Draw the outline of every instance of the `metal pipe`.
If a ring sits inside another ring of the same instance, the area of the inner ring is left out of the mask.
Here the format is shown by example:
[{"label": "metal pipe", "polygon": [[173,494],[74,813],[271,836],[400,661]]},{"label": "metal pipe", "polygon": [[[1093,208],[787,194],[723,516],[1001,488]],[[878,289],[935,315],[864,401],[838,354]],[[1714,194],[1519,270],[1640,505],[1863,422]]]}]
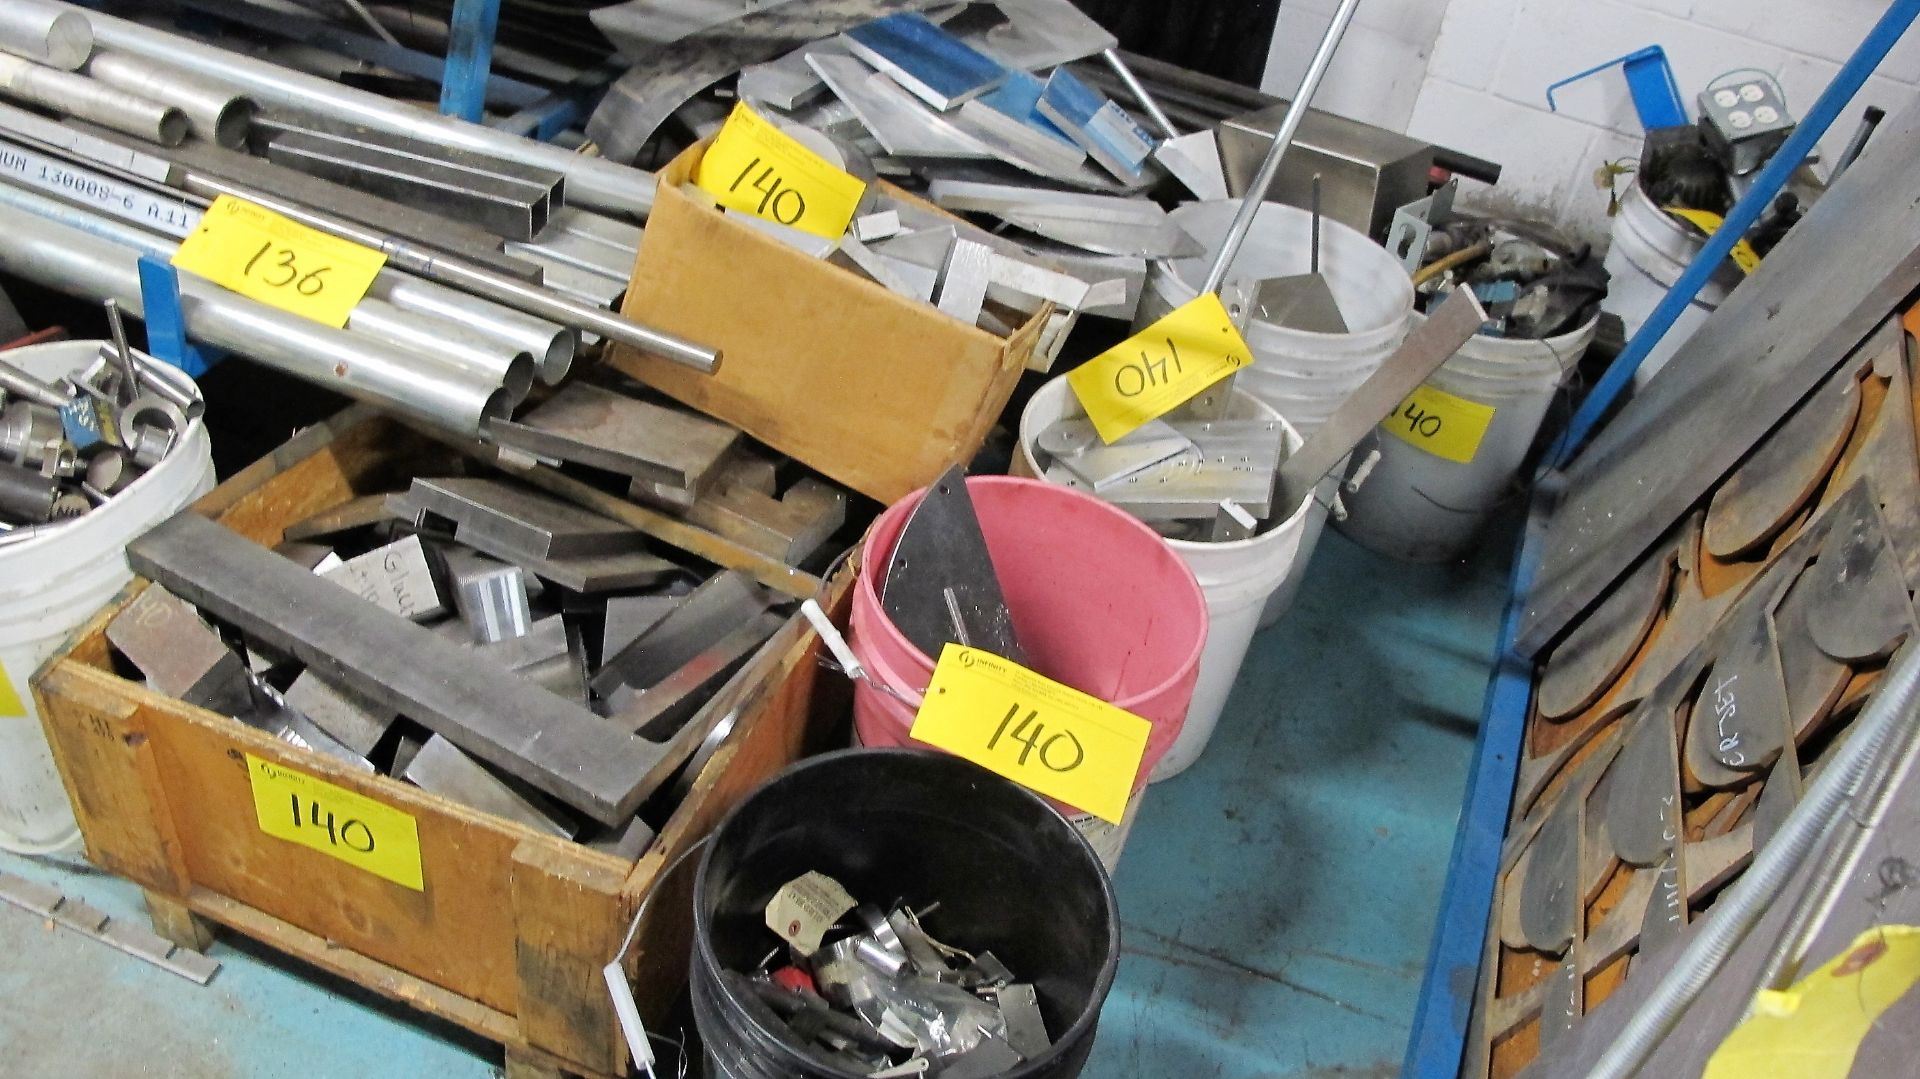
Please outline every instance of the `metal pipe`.
[{"label": "metal pipe", "polygon": [[88,120],[114,130],[163,145],[177,145],[185,139],[189,126],[186,117],[177,109],[156,101],[110,87],[86,77],[33,63],[7,53],[0,53],[0,94]]},{"label": "metal pipe", "polygon": [[81,67],[93,50],[94,38],[88,16],[80,10],[37,0],[9,0],[0,6],[0,50],[61,70],[71,71]]},{"label": "metal pipe", "polygon": [[[90,15],[93,32],[101,46],[189,70],[238,89],[264,107],[280,107],[325,113],[333,118],[401,136],[503,158],[565,174],[572,202],[643,220],[652,207],[656,183],[654,174],[463,121],[455,120],[274,64],[111,16]],[[82,10],[61,3],[63,10]]]},{"label": "metal pipe", "polygon": [[[406,350],[262,305],[188,275],[180,279],[182,307],[190,333],[197,339],[242,354],[285,373],[467,437],[477,437],[490,419],[510,411],[506,389],[439,361],[434,355]],[[137,263],[138,251],[34,214],[12,215],[6,226],[6,242],[0,245],[0,270],[75,295],[98,301],[110,297],[135,313],[144,313]],[[32,193],[6,187],[7,192],[33,197]]]},{"label": "metal pipe", "polygon": [[255,110],[249,98],[218,82],[134,56],[112,52],[102,52],[94,56],[85,67],[86,74],[102,84],[176,107],[186,118],[193,133],[203,139],[234,149],[244,145]]},{"label": "metal pipe", "polygon": [[393,270],[383,270],[376,278],[368,296],[388,302],[400,310],[450,320],[487,339],[517,348],[531,356],[537,378],[546,385],[558,385],[569,371],[579,345],[579,334],[571,328]]},{"label": "metal pipe", "polygon": [[196,172],[184,172],[183,189],[209,199],[220,194],[232,195],[333,235],[381,250],[395,267],[530,314],[620,342],[709,374],[718,368],[721,353],[638,324],[600,306],[503,276],[457,258],[441,255],[259,191]]},{"label": "metal pipe", "polygon": [[369,297],[364,299],[350,312],[346,328],[409,350],[434,354],[448,364],[464,368],[503,387],[510,396],[509,405],[516,405],[525,398],[534,378],[534,361],[528,352],[492,342],[469,331],[457,322],[435,316],[401,310],[393,304]]},{"label": "metal pipe", "polygon": [[1342,0],[1276,132],[1270,148],[1252,182],[1243,194],[1241,203],[1202,288],[1201,292],[1217,292],[1277,174],[1282,160],[1306,115],[1312,98],[1330,65],[1333,55],[1359,4],[1359,0]]},{"label": "metal pipe", "polygon": [[1125,62],[1116,49],[1109,48],[1100,53],[1103,59],[1120,79],[1136,102],[1145,110],[1167,138],[1178,138],[1181,134],[1158,103]]},{"label": "metal pipe", "polygon": [[[518,401],[529,386],[522,380],[528,362],[514,363],[514,356],[524,353],[542,379],[555,384],[566,374],[578,346],[578,335],[570,329],[449,288],[422,281],[393,269],[382,269],[369,295],[403,311],[434,318],[434,327],[496,356],[502,380]],[[39,204],[26,204],[0,184],[0,203],[57,220],[110,241],[169,258],[178,240],[197,226],[199,208],[183,207],[184,217],[164,223],[135,214],[139,225],[126,217],[92,213],[102,207],[71,207],[59,197]],[[389,323],[406,321],[390,313],[384,320]],[[92,171],[76,166],[75,173],[92,176]],[[377,325],[383,318],[378,312],[372,316]]]},{"label": "metal pipe", "polygon": [[[465,312],[446,316],[408,312],[378,298],[367,298],[354,308],[349,317],[347,331],[435,357],[439,363],[490,379],[508,391],[510,407],[524,399],[533,382],[534,355],[517,339],[492,338],[476,330]],[[0,203],[58,222],[119,245],[169,260],[178,249],[178,239],[149,233],[140,227],[0,182]],[[475,307],[485,301],[470,300]]]},{"label": "metal pipe", "polygon": [[1897,761],[1914,755],[1920,722],[1920,645],[1910,642],[1895,659],[1850,733],[1773,837],[1756,855],[1747,870],[1715,901],[1712,916],[1701,923],[1673,963],[1651,989],[1589,1071],[1587,1079],[1626,1079],[1637,1074],[1778,896],[1831,826],[1845,818],[1867,776],[1889,759]]},{"label": "metal pipe", "polygon": [[55,409],[64,409],[68,403],[68,395],[32,376],[0,357],[0,390],[7,395]]}]

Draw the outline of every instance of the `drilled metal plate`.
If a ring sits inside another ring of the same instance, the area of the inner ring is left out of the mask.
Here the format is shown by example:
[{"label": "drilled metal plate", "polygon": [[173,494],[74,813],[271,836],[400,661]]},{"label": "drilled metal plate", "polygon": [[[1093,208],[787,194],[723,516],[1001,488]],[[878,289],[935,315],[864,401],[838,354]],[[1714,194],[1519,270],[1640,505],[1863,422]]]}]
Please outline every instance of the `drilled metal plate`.
[{"label": "drilled metal plate", "polygon": [[948,641],[986,650],[1023,664],[1025,660],[961,470],[957,465],[935,481],[915,508],[887,560],[882,587],[882,606],[895,627],[926,655],[937,658]]}]

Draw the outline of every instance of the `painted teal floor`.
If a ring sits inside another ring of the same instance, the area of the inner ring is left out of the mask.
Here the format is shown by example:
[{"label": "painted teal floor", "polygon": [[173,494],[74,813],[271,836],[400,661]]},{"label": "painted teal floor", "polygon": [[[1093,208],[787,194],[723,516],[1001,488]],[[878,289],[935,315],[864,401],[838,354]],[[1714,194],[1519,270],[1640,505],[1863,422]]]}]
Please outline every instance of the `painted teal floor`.
[{"label": "painted teal floor", "polygon": [[[1152,789],[1117,877],[1127,948],[1086,1076],[1197,1079],[1373,1079],[1398,1072],[1470,757],[1506,583],[1504,538],[1468,564],[1416,568],[1381,560],[1329,532],[1291,616],[1257,638],[1213,744],[1190,772]],[[204,989],[0,904],[0,1076],[482,1077],[499,1073],[497,1049],[226,936],[213,949],[226,966]],[[118,917],[142,917],[137,890],[80,864],[0,856],[0,869],[48,882]]]}]

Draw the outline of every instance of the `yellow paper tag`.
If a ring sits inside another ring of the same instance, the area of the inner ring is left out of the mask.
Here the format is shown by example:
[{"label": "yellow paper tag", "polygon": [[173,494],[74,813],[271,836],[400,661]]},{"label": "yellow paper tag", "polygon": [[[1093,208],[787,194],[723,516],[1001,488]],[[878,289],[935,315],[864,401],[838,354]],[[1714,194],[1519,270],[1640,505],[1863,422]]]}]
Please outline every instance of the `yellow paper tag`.
[{"label": "yellow paper tag", "polygon": [[[1692,223],[1710,237],[1725,223],[1722,216],[1708,211],[1668,206],[1667,213]],[[1761,257],[1748,241],[1743,238],[1736,242],[1731,252],[1731,258],[1743,273],[1751,273],[1760,263]]]},{"label": "yellow paper tag", "polygon": [[387,805],[293,769],[246,754],[258,825],[264,833],[306,846],[415,891],[424,891],[421,855],[414,818]]},{"label": "yellow paper tag", "polygon": [[1068,374],[1067,379],[1103,441],[1110,443],[1168,412],[1251,362],[1251,352],[1216,294],[1205,293]]},{"label": "yellow paper tag", "polygon": [[865,191],[866,184],[823,159],[740,102],[700,162],[695,182],[722,206],[834,240],[843,235]]},{"label": "yellow paper tag", "polygon": [[1137,776],[1152,724],[1101,700],[1051,680],[995,654],[950,643],[945,646],[910,733],[914,739],[959,755],[1033,790],[1116,824],[1122,819]]},{"label": "yellow paper tag", "polygon": [[1444,459],[1464,464],[1472,461],[1496,413],[1496,407],[1462,398],[1423,384],[1408,396],[1382,424],[1385,430],[1410,444]]},{"label": "yellow paper tag", "polygon": [[12,684],[4,664],[0,664],[0,718],[24,718],[27,714],[22,697]]},{"label": "yellow paper tag", "polygon": [[314,230],[253,204],[223,194],[205,212],[199,227],[183,241],[170,262],[175,268],[196,275],[252,299],[332,327],[344,327],[353,308],[360,303],[386,259],[380,251]]},{"label": "yellow paper tag", "polygon": [[1746,1079],[1757,1075],[1775,1079],[1848,1079],[1860,1043],[1882,1014],[1920,980],[1920,927],[1887,924],[1862,932],[1847,950],[1785,991],[1762,991],[1756,1000],[1753,1013],[1725,1039],[1706,1065],[1702,1079]]}]

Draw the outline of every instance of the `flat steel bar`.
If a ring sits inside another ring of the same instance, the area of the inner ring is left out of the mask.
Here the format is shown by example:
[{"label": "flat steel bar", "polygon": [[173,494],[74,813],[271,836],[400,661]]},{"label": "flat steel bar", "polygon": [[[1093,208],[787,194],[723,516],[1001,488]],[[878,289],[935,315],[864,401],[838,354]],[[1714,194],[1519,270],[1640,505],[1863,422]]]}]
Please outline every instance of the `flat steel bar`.
[{"label": "flat steel bar", "polygon": [[190,510],[171,518],[128,546],[132,567],[218,618],[303,662],[330,680],[397,709],[470,753],[608,825],[624,825],[647,794],[664,781],[662,748],[619,731],[582,707],[568,703],[429,631],[385,612]]}]

